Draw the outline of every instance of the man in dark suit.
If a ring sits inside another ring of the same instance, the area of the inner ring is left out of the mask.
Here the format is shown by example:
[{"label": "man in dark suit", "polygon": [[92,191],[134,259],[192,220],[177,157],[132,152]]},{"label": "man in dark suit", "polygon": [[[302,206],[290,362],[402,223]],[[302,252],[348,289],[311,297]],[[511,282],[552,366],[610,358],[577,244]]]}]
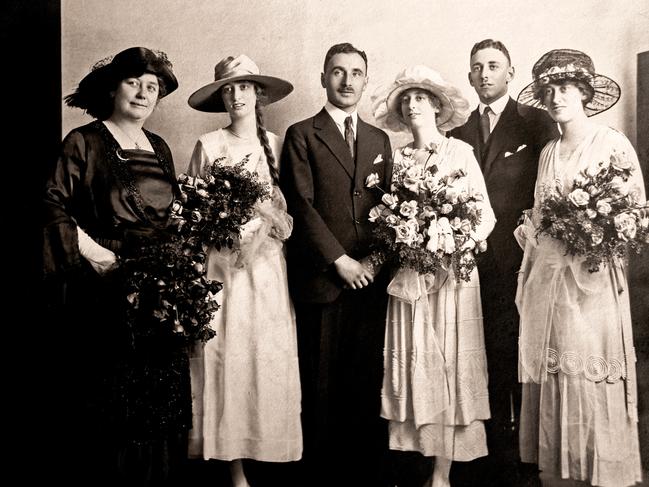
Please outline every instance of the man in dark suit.
[{"label": "man in dark suit", "polygon": [[281,163],[281,185],[294,221],[294,232],[288,243],[287,259],[290,289],[295,303],[303,399],[304,462],[309,476],[304,485],[382,485],[380,467],[387,451],[387,424],[380,417],[380,395],[383,367],[382,355],[387,298],[383,276],[376,276],[364,259],[368,256],[371,230],[368,218],[369,210],[380,201],[381,191],[366,188],[366,177],[377,172],[386,190],[391,173],[391,148],[388,136],[382,131],[362,121],[355,110],[367,85],[367,57],[363,52],[346,43],[332,46],[326,55],[321,81],[328,100],[324,108],[315,116],[293,125],[287,129]]},{"label": "man in dark suit", "polygon": [[545,111],[521,105],[507,95],[508,84],[516,74],[506,47],[499,41],[487,39],[475,44],[471,50],[469,80],[481,100],[478,107],[471,115],[466,124],[451,131],[449,135],[471,144],[483,172],[490,201],[497,219],[496,225],[488,240],[488,250],[479,257],[478,267],[480,279],[488,366],[491,419],[486,423],[488,439],[489,456],[465,466],[454,462],[454,473],[462,475],[484,469],[478,483],[465,485],[519,485],[520,466],[518,462],[518,431],[520,407],[520,386],[517,379],[518,363],[518,315],[515,303],[517,275],[522,259],[522,252],[512,234],[524,209],[532,207],[540,151],[548,140],[559,135],[556,126]]}]

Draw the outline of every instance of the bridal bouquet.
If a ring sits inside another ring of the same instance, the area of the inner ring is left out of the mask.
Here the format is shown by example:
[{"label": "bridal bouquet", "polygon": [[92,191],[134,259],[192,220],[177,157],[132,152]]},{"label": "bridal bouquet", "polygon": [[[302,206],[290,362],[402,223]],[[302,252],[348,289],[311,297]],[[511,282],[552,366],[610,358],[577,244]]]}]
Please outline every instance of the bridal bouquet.
[{"label": "bridal bouquet", "polygon": [[[373,231],[374,239],[370,262],[374,265],[391,262],[399,268],[408,268],[421,274],[433,274],[439,269],[453,270],[457,280],[470,280],[471,273],[476,264],[474,254],[486,250],[486,242],[476,238],[475,229],[480,222],[481,212],[476,203],[483,200],[481,193],[470,194],[463,183],[466,173],[460,169],[441,176],[436,164],[426,167],[416,163],[413,149],[406,147],[402,150],[402,159],[394,164],[391,191],[383,194],[381,203],[370,210],[369,219],[374,225]],[[379,188],[379,175],[374,173],[367,177],[366,186]],[[431,154],[437,150],[433,146]]]},{"label": "bridal bouquet", "polygon": [[566,193],[561,186],[544,188],[540,210],[540,224],[536,233],[545,234],[564,242],[567,254],[584,257],[590,272],[598,272],[601,264],[616,257],[624,257],[630,249],[639,253],[641,248],[649,243],[649,205],[638,202],[638,190],[631,187],[629,180],[633,167],[624,153],[613,152],[608,160],[600,161],[597,165],[580,172],[574,180],[571,186]]},{"label": "bridal bouquet", "polygon": [[188,236],[194,246],[213,246],[220,250],[222,248],[231,248],[240,235],[241,227],[253,217],[255,204],[270,197],[270,187],[256,175],[245,169],[247,158],[234,165],[219,164],[224,158],[218,158],[209,168],[205,177],[191,177],[184,174],[179,175],[181,199],[174,203],[173,217],[180,219],[179,232]]}]

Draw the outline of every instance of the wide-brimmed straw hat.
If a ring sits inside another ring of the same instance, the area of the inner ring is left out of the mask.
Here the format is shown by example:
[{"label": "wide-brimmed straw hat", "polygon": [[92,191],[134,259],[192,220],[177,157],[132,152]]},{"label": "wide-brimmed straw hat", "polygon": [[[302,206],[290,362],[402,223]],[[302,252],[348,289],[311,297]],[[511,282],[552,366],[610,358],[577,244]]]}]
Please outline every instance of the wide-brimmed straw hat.
[{"label": "wide-brimmed straw hat", "polygon": [[204,86],[193,93],[188,100],[189,105],[196,110],[207,112],[227,112],[221,96],[216,94],[221,87],[228,83],[236,81],[252,81],[258,84],[264,89],[265,97],[265,104],[273,103],[287,96],[293,89],[293,85],[287,81],[273,76],[261,75],[259,67],[246,55],[240,55],[236,57],[229,56],[223,59],[214,68],[214,81]]},{"label": "wide-brimmed straw hat", "polygon": [[159,98],[166,96],[178,88],[178,82],[172,70],[172,65],[163,51],[156,51],[143,47],[132,47],[122,51],[114,56],[103,59],[93,65],[90,72],[81,80],[75,92],[66,97],[66,103],[70,106],[76,107],[91,111],[108,96],[109,92],[115,89],[118,82],[132,76],[140,76],[145,73],[155,74],[162,82]]},{"label": "wide-brimmed straw hat", "polygon": [[518,102],[523,104],[540,108],[544,108],[539,92],[548,84],[566,80],[580,81],[592,90],[593,98],[584,105],[584,111],[588,117],[602,112],[612,107],[619,99],[621,95],[621,88],[612,78],[596,73],[592,59],[586,54],[580,51],[571,49],[557,49],[545,53],[534,65],[532,69],[533,81],[521,91],[518,97]]},{"label": "wide-brimmed straw hat", "polygon": [[436,117],[436,124],[440,130],[447,131],[464,124],[470,115],[469,103],[457,88],[446,82],[438,72],[424,65],[416,65],[406,68],[397,75],[394,82],[385,87],[379,88],[372,97],[372,105],[374,116],[378,124],[392,131],[400,131],[409,129],[402,119],[400,103],[400,95],[408,89],[417,88],[431,92],[440,102],[440,111]]}]

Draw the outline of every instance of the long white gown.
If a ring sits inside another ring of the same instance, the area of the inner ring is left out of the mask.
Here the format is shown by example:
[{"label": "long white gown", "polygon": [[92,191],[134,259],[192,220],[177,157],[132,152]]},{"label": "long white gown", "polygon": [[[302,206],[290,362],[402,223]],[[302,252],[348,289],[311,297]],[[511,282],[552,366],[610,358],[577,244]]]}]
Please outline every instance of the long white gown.
[{"label": "long white gown", "polygon": [[[524,384],[520,435],[521,457],[524,462],[538,463],[540,470],[551,477],[585,481],[597,486],[610,487],[629,486],[641,480],[641,468],[638,439],[635,363],[628,290],[624,264],[620,261],[601,267],[598,272],[589,273],[583,259],[566,255],[562,243],[545,235],[537,238],[538,212],[535,208],[531,219],[517,230],[517,236],[524,245],[524,256],[519,279],[517,303],[521,319],[520,330],[519,377]],[[633,148],[624,135],[605,126],[594,126],[567,161],[560,158],[560,139],[549,142],[541,153],[534,208],[540,204],[542,189],[548,185],[554,187],[556,180],[568,191],[577,173],[609,159],[613,150],[635,168],[628,185],[637,189],[640,201],[646,200],[638,160]]]},{"label": "long white gown", "polygon": [[[190,456],[226,460],[245,458],[271,462],[284,462],[298,460],[302,452],[302,439],[300,418],[301,400],[294,310],[288,292],[283,242],[292,231],[292,219],[286,212],[285,201],[278,187],[273,187],[273,198],[258,205],[256,217],[243,227],[241,242],[242,255],[248,261],[242,268],[235,265],[238,253],[228,250],[211,250],[208,259],[208,277],[224,282],[223,290],[215,297],[221,306],[211,324],[217,335],[203,346],[198,346],[191,358],[193,409],[193,428],[190,432]],[[196,145],[188,171],[191,175],[202,174],[207,166],[220,157],[226,157],[220,164],[236,164],[250,154],[246,168],[270,183],[271,179],[263,150],[257,141],[246,145],[228,146],[222,129],[201,136]],[[281,144],[275,135],[268,132],[269,141],[277,161]]]},{"label": "long white gown", "polygon": [[[468,282],[457,282],[452,272],[439,271],[435,275],[417,276],[423,293],[414,304],[390,294],[386,324],[384,356],[384,376],[382,390],[382,417],[389,419],[390,448],[396,450],[417,451],[426,456],[440,456],[451,460],[467,461],[487,455],[486,435],[483,421],[490,418],[489,400],[487,387],[488,379],[478,272],[475,267]],[[495,224],[495,217],[490,205],[484,180],[471,146],[454,138],[444,139],[430,162],[437,164],[440,176],[462,168],[468,176],[462,179],[469,194],[481,192],[485,199],[478,206],[482,212],[481,222],[476,229],[476,235],[485,241]],[[394,152],[394,167],[398,168],[403,156],[403,147]]]}]

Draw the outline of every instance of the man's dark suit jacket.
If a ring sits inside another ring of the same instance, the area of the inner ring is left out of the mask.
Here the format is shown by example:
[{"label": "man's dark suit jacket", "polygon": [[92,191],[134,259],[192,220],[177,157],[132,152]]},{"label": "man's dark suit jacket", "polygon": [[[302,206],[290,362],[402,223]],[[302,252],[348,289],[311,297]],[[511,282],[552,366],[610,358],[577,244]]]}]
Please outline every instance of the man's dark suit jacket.
[{"label": "man's dark suit jacket", "polygon": [[388,135],[358,118],[356,140],[356,161],[353,160],[343,137],[328,113],[323,108],[317,115],[293,125],[286,131],[281,164],[281,187],[287,200],[288,210],[294,219],[294,231],[287,245],[287,263],[292,297],[297,301],[316,303],[331,303],[339,296],[343,284],[332,263],[344,253],[358,260],[368,254],[371,229],[368,219],[369,210],[381,200],[382,192],[377,188],[369,189],[364,182],[369,174],[377,172],[383,188],[388,189],[391,175],[391,148]]},{"label": "man's dark suit jacket", "polygon": [[522,252],[513,235],[518,220],[524,210],[532,207],[540,152],[549,139],[558,135],[557,128],[545,111],[520,105],[510,97],[485,146],[481,145],[479,123],[480,114],[478,108],[472,113],[466,124],[451,131],[449,135],[472,145],[484,177],[490,202],[497,219],[495,227],[487,241],[489,247],[478,259],[488,369],[491,418],[486,424],[489,455],[486,463],[457,463],[452,474],[452,482],[461,483],[465,480],[478,478],[489,479],[483,485],[518,485],[518,427],[520,415],[521,391],[517,381],[518,350],[517,343],[519,318],[515,303],[517,275],[522,259]]},{"label": "man's dark suit jacket", "polygon": [[510,98],[485,146],[481,148],[479,122],[480,115],[478,109],[472,112],[466,124],[451,131],[449,135],[464,141],[472,145],[483,173],[491,205],[497,219],[496,225],[488,240],[488,249],[484,259],[488,259],[496,265],[501,273],[514,279],[522,258],[522,252],[512,234],[523,211],[532,207],[540,152],[548,140],[559,135],[556,126],[546,111],[522,105]]}]

